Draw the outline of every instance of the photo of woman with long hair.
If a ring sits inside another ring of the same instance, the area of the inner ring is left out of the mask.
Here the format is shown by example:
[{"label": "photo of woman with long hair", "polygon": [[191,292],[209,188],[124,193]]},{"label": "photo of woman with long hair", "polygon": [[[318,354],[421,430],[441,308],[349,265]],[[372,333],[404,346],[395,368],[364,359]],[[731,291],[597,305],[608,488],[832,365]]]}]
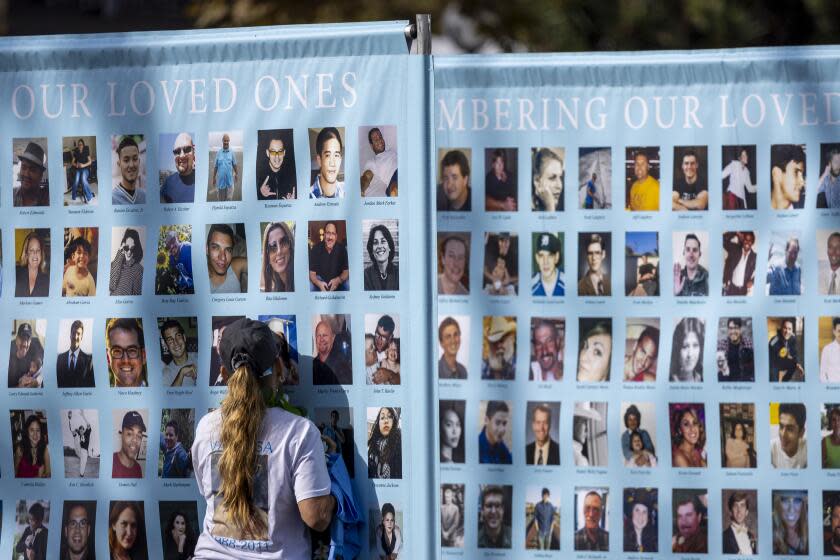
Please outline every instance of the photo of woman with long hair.
[{"label": "photo of woman with long hair", "polygon": [[15,297],[49,297],[49,272],[50,260],[48,247],[50,234],[48,228],[29,230],[16,230],[16,241],[23,236],[19,256],[15,271],[16,276]]},{"label": "photo of woman with long hair", "polygon": [[163,527],[162,542],[163,542],[164,560],[193,560],[197,538],[187,515],[180,510],[176,509],[169,516],[165,526]]},{"label": "photo of woman with long hair", "polygon": [[773,508],[772,513],[773,543],[773,555],[808,555],[809,551],[808,536],[808,514],[807,491],[803,490],[772,490],[772,497]]},{"label": "photo of woman with long hair", "polygon": [[676,404],[669,404],[670,414],[672,453],[672,466],[683,468],[703,468],[707,467],[706,439],[704,405],[700,403]]},{"label": "photo of woman with long hair", "polygon": [[440,463],[464,463],[465,456],[463,430],[463,421],[465,402],[453,400],[441,400],[439,409],[440,443]]},{"label": "photo of woman with long hair", "polygon": [[[141,295],[142,291],[143,265],[143,238],[145,238],[145,228],[141,226],[136,228],[125,228],[122,234],[120,242],[116,247],[112,241],[112,251],[114,255],[111,262],[109,288],[111,296],[124,296]],[[120,228],[113,228],[112,232],[113,240],[116,241]]]},{"label": "photo of woman with long hair", "polygon": [[51,478],[51,466],[46,421],[42,411],[30,411],[21,425],[20,421],[24,415],[24,411],[12,411],[12,429],[15,440],[14,465],[15,478]]},{"label": "photo of woman with long hair", "polygon": [[264,292],[294,292],[294,222],[271,222],[262,224],[263,228],[262,243],[262,259],[260,279],[260,290]]},{"label": "photo of woman with long hair", "polygon": [[381,512],[381,522],[375,528],[374,534],[377,557],[378,560],[397,560],[402,549],[403,542],[401,529],[396,523],[396,512],[393,504],[387,502],[382,505]]},{"label": "photo of woman with long hair", "polygon": [[372,418],[370,414],[377,409],[368,409],[369,436],[368,441],[368,476],[372,479],[402,479],[401,433],[399,408],[383,407],[378,409],[378,413]]},{"label": "photo of woman with long hair", "polygon": [[702,319],[691,317],[687,317],[680,320],[675,327],[672,340],[672,347],[670,365],[670,382],[690,382],[701,383],[703,379],[703,356],[705,325]]},{"label": "photo of woman with long hair", "polygon": [[148,560],[143,503],[134,501],[111,501],[108,525],[108,537],[110,553],[110,560]]},{"label": "photo of woman with long hair", "polygon": [[610,368],[612,345],[611,318],[602,318],[590,319],[580,318],[580,336],[577,381],[582,382],[608,382],[610,378]]}]

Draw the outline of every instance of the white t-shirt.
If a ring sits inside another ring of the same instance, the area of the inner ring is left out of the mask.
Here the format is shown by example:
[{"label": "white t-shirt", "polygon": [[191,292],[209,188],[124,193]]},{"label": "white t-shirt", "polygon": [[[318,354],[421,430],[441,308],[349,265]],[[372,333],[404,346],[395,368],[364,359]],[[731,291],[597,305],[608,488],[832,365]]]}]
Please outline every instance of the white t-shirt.
[{"label": "white t-shirt", "polygon": [[202,529],[195,551],[196,560],[258,559],[263,560],[310,558],[311,554],[309,533],[299,513],[297,503],[305,499],[329,494],[331,485],[319,431],[311,421],[278,408],[271,408],[266,411],[258,444],[258,468],[255,479],[254,503],[267,521],[267,533],[259,540],[242,540],[234,526],[225,523],[227,517],[216,494],[220,485],[217,468],[222,451],[220,436],[221,411],[217,410],[204,416],[199,422],[192,450],[198,489],[206,500],[207,506]]},{"label": "white t-shirt", "polygon": [[385,197],[390,180],[397,168],[397,153],[391,150],[387,150],[375,156],[365,162],[362,172],[369,171],[373,172],[373,177],[364,195],[366,197]]}]

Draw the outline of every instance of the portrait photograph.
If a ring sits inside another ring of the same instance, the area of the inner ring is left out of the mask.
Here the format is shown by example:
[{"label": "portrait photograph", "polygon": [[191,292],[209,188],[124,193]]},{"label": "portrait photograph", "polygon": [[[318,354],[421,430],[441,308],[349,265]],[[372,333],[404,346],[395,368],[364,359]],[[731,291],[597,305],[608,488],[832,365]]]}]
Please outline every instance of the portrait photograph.
[{"label": "portrait photograph", "polygon": [[160,227],[157,245],[155,287],[155,295],[189,295],[194,293],[193,262],[191,255],[191,248],[192,226],[188,224],[182,225],[166,225]]},{"label": "portrait photograph", "polygon": [[818,294],[826,296],[835,296],[840,295],[840,228],[834,229],[823,229],[817,230],[816,238],[818,277]]},{"label": "portrait photograph", "polygon": [[607,417],[608,402],[584,401],[575,403],[573,413],[572,446],[575,467],[606,467],[608,463],[608,438]]},{"label": "portrait photograph", "polygon": [[127,388],[148,387],[146,354],[142,318],[111,318],[106,321],[105,333],[107,358],[109,370],[109,384],[112,387]]},{"label": "portrait photograph", "polygon": [[525,492],[525,549],[530,550],[560,550],[561,533],[560,528],[561,518],[560,511],[560,498],[562,490],[562,486],[555,485],[551,486],[527,485]]},{"label": "portrait photograph", "polygon": [[468,148],[439,148],[437,152],[437,172],[436,205],[437,211],[470,211],[472,194],[471,189],[471,162],[472,150]]},{"label": "portrait photograph", "polygon": [[183,132],[161,133],[158,140],[158,152],[160,199],[160,203],[193,203],[195,198],[196,163],[199,158],[197,157],[194,132]]},{"label": "portrait photograph", "polygon": [[553,297],[564,296],[566,291],[565,280],[564,246],[565,236],[563,232],[547,232],[532,232],[531,237],[531,271],[530,292],[532,296],[548,296]]},{"label": "portrait photograph", "polygon": [[780,402],[769,402],[769,422],[771,463],[774,469],[807,469],[807,436],[806,429],[807,413],[806,406],[802,403]]},{"label": "portrait photograph", "polygon": [[674,146],[673,177],[671,200],[672,211],[703,211],[708,210],[709,199],[708,180],[708,146]]},{"label": "portrait photograph", "polygon": [[368,407],[366,417],[367,451],[368,479],[402,479],[402,445],[400,407]]},{"label": "portrait photograph", "polygon": [[321,434],[331,440],[336,446],[336,451],[343,457],[350,479],[354,478],[355,472],[355,462],[354,457],[355,453],[353,419],[353,409],[349,407],[315,407],[312,419]]},{"label": "portrait photograph", "polygon": [[757,468],[755,412],[755,405],[751,403],[720,403],[720,429],[719,433],[721,450],[721,465],[725,468]]},{"label": "portrait photograph", "polygon": [[804,208],[806,191],[806,144],[776,144],[771,146],[770,155],[770,171],[771,185],[770,200],[772,210],[780,211],[800,209]]},{"label": "portrait photograph", "polygon": [[803,295],[802,263],[800,247],[801,231],[772,231],[770,238],[770,243],[767,256],[766,295],[775,296],[782,296]]},{"label": "portrait photograph", "polygon": [[625,208],[629,211],[659,211],[661,170],[660,151],[659,147],[626,147],[625,152]]},{"label": "portrait photograph", "polygon": [[721,517],[723,530],[722,541],[722,554],[742,555],[747,556],[758,554],[759,549],[758,544],[758,500],[757,491],[753,489],[722,489],[721,509],[722,513]]},{"label": "portrait photograph", "polygon": [[311,326],[313,335],[312,344],[312,384],[317,385],[352,385],[352,353],[351,314],[317,314],[312,316]]},{"label": "portrait photograph", "polygon": [[112,500],[109,505],[108,528],[108,540],[111,558],[130,558],[134,560],[149,560],[148,554],[144,507],[144,501],[116,501]]},{"label": "portrait photograph", "polygon": [[300,360],[298,348],[297,323],[296,315],[288,315],[277,314],[273,315],[258,315],[257,320],[266,323],[274,335],[282,366],[280,381],[283,386],[295,386],[300,384]]},{"label": "portrait photograph", "polygon": [[610,276],[611,272],[611,232],[578,232],[578,257],[577,261],[578,273],[578,296],[611,296],[611,290]]},{"label": "portrait photograph", "polygon": [[660,261],[659,238],[658,232],[633,232],[627,231],[625,235],[625,295],[632,297],[652,297],[660,295]]},{"label": "portrait photograph", "polygon": [[62,525],[59,558],[63,560],[72,560],[78,558],[86,560],[94,558],[96,537],[95,536],[97,502],[93,501],[63,501]]},{"label": "portrait photograph", "polygon": [[709,295],[709,233],[705,231],[676,231],[672,233],[673,279],[673,294],[678,297],[704,297]]},{"label": "portrait photograph", "polygon": [[564,192],[566,149],[562,148],[539,147],[531,149],[531,211],[555,212],[564,210]]},{"label": "portrait photograph", "polygon": [[484,316],[482,324],[482,347],[481,380],[511,381],[515,378],[516,364],[516,338],[517,324],[515,316]]},{"label": "portrait photograph", "polygon": [[376,551],[377,558],[398,558],[401,553],[405,553],[405,529],[403,511],[396,505],[390,502],[384,502],[379,509],[372,509],[368,510],[369,530],[369,542],[371,551]]},{"label": "portrait photograph", "polygon": [[804,328],[805,320],[803,316],[791,316],[789,317],[767,317],[767,328],[769,360],[769,379],[771,383],[778,382],[805,382],[804,359]]},{"label": "portrait photograph", "polygon": [[[143,135],[139,134],[111,135],[112,169],[112,191],[111,193],[112,205],[126,205],[145,204],[147,199],[147,169],[146,165],[147,155],[147,144]],[[169,155],[163,161],[169,161],[173,157]]]},{"label": "portrait photograph", "polygon": [[141,225],[127,227],[121,226],[113,227],[111,231],[111,248],[110,252],[111,258],[109,281],[109,292],[111,296],[138,296],[142,294],[143,276],[143,262],[144,246],[146,246],[146,227]]},{"label": "portrait photograph", "polygon": [[242,181],[244,141],[243,130],[223,130],[208,132],[208,181],[207,202],[213,202],[242,201]]},{"label": "portrait photograph", "polygon": [[441,531],[441,548],[464,548],[464,524],[465,486],[461,484],[444,484],[440,485]]},{"label": "portrait photograph", "polygon": [[485,180],[485,211],[502,211],[515,212],[518,208],[518,150],[514,148],[484,148],[484,167],[486,171]]},{"label": "portrait photograph", "polygon": [[59,417],[61,426],[64,464],[64,478],[99,478],[101,453],[99,414],[98,409],[61,409]]},{"label": "portrait photograph", "polygon": [[309,128],[310,184],[309,199],[336,198],[345,198],[344,155],[345,127],[326,127],[324,128]]},{"label": "portrait photograph", "polygon": [[148,409],[113,409],[112,414],[112,449],[116,450],[112,457],[112,478],[132,478],[142,479],[145,475],[149,441],[147,428],[150,419]]},{"label": "portrait photograph", "polygon": [[312,292],[349,291],[349,267],[347,225],[345,220],[331,220],[327,221],[308,221],[309,285]]},{"label": "portrait photograph", "polygon": [[399,233],[398,219],[382,219],[380,220],[362,220],[362,232],[363,248],[362,252],[364,285],[365,291],[394,291],[399,290]]},{"label": "portrait photograph", "polygon": [[448,400],[440,399],[439,404],[440,450],[440,463],[448,463],[463,464],[465,460],[465,440],[464,427],[466,400]]},{"label": "portrait photograph", "polygon": [[478,425],[479,433],[478,437],[479,459],[479,464],[499,464],[508,465],[512,464],[512,444],[513,414],[512,401],[494,400],[483,400],[479,402],[478,419]]},{"label": "portrait photograph", "polygon": [[708,511],[709,503],[707,489],[693,489],[673,488],[672,493],[672,535],[671,552],[682,554],[708,554]]},{"label": "portrait photograph", "polygon": [[623,369],[623,382],[655,382],[657,373],[660,342],[660,319],[656,317],[627,317],[625,331],[625,341]]},{"label": "portrait photograph", "polygon": [[757,209],[756,145],[724,145],[722,149],[722,175],[723,211],[753,210]]},{"label": "portrait photograph", "polygon": [[36,560],[48,560],[48,540],[50,516],[50,502],[46,500],[18,500],[16,504],[14,517],[15,523],[13,542],[13,555],[16,560],[20,558]]},{"label": "portrait photograph", "polygon": [[821,408],[820,419],[821,455],[822,469],[840,469],[840,403],[823,403]]},{"label": "portrait photograph", "polygon": [[86,318],[82,319],[60,319],[57,340],[56,378],[58,388],[71,388],[94,387],[95,383],[92,351],[93,337],[93,319]]},{"label": "portrait photograph", "polygon": [[257,199],[265,201],[280,200],[293,200],[298,198],[298,184],[296,174],[293,134],[293,129],[272,129],[257,131],[257,144],[255,168]]},{"label": "portrait photograph", "polygon": [[605,552],[609,551],[609,487],[574,487],[574,551],[598,551]]},{"label": "portrait photograph", "polygon": [[823,546],[823,554],[826,556],[840,556],[840,491],[832,490],[824,490],[822,493],[823,499],[821,519],[823,520],[822,532]]},{"label": "portrait photograph", "polygon": [[161,431],[159,435],[159,456],[157,464],[157,473],[159,478],[176,478],[189,479],[193,477],[193,467],[190,452],[195,436],[195,409],[185,409],[163,408],[161,414]]},{"label": "portrait photograph", "polygon": [[620,440],[623,459],[625,467],[632,468],[652,468],[658,466],[658,459],[656,450],[657,434],[656,427],[655,404],[648,402],[622,402],[619,415],[620,419],[619,430],[621,434]]},{"label": "portrait photograph", "polygon": [[654,553],[658,552],[658,531],[659,527],[658,488],[623,488],[623,552]]},{"label": "portrait photograph", "polygon": [[579,321],[579,351],[577,365],[577,381],[585,383],[597,383],[608,382],[610,378],[611,361],[613,340],[612,331],[612,318],[606,317],[585,318],[581,317]]},{"label": "portrait photograph", "polygon": [[398,193],[398,134],[396,126],[388,125],[377,125],[375,126],[362,126],[358,128],[359,163],[361,196],[367,198],[396,197]]},{"label": "portrait photograph", "polygon": [[510,549],[512,546],[511,534],[512,522],[512,501],[513,487],[509,485],[479,484],[477,548]]},{"label": "portrait photograph", "polygon": [[516,295],[518,291],[518,242],[519,238],[516,233],[502,232],[495,233],[487,232],[484,236],[484,249],[483,290],[487,295]]},{"label": "portrait photograph", "polygon": [[44,385],[44,351],[46,343],[47,319],[30,319],[13,319],[12,324],[11,340],[9,353],[8,384],[9,389],[42,389]]},{"label": "portrait photograph", "polygon": [[757,247],[757,237],[755,231],[728,231],[723,233],[723,239],[722,268],[723,272],[722,287],[722,296],[750,296],[754,294],[755,275],[757,260],[757,254],[754,248]]},{"label": "portrait photograph", "polygon": [[201,532],[201,526],[198,515],[196,501],[159,501],[159,515],[162,547],[164,560],[179,558],[184,558],[188,559],[194,556],[198,536]]},{"label": "portrait photograph", "polygon": [[559,317],[532,317],[530,325],[530,353],[529,380],[540,382],[562,382],[564,370],[566,323],[565,318]]},{"label": "portrait photograph", "polygon": [[13,446],[14,478],[51,478],[51,459],[48,445],[49,441],[47,426],[46,410],[25,409],[19,410],[12,409],[10,413],[11,430]]},{"label": "portrait photograph", "polygon": [[438,258],[437,281],[439,295],[469,295],[470,277],[469,271],[470,257],[470,232],[437,232],[437,250]]},{"label": "portrait photograph", "polygon": [[840,383],[840,316],[820,316],[818,319],[818,333],[820,380],[821,383]]},{"label": "portrait photograph", "polygon": [[705,330],[705,322],[702,318],[690,317],[683,317],[675,324],[672,339],[669,381],[681,383],[703,383],[703,362]]},{"label": "portrait photograph", "polygon": [[212,316],[211,323],[212,340],[210,348],[210,363],[209,382],[210,386],[226,386],[226,380],[222,377],[221,370],[221,358],[219,350],[219,345],[223,332],[228,325],[244,317],[244,315],[236,315],[232,316]]},{"label": "portrait photograph", "polygon": [[50,205],[47,142],[47,138],[39,137],[35,138],[12,138],[12,175],[13,206],[18,208],[25,207],[41,207]]},{"label": "portrait photograph", "polygon": [[365,360],[366,384],[400,385],[400,366],[401,360],[400,351],[401,343],[399,314],[365,314],[364,318],[365,330]]},{"label": "portrait photograph", "polygon": [[64,229],[64,248],[62,290],[62,297],[91,297],[96,295],[96,283],[98,268],[98,251],[99,227],[73,227]]},{"label": "portrait photograph", "polygon": [[560,466],[560,450],[559,446],[560,436],[560,420],[561,402],[528,401],[526,410],[525,443],[526,465],[545,466]]},{"label": "portrait photograph", "polygon": [[295,221],[279,221],[277,222],[264,222],[260,223],[261,245],[261,264],[259,280],[261,292],[295,292],[295,275],[294,271],[295,259]]},{"label": "portrait photograph", "polygon": [[771,492],[772,502],[773,555],[787,555],[808,556],[810,551],[808,535],[808,490],[785,490],[773,489]]},{"label": "portrait photograph", "polygon": [[819,169],[821,174],[818,181],[817,198],[816,207],[819,209],[836,209],[840,208],[840,144],[836,143],[820,144],[820,164]]},{"label": "portrait photograph", "polygon": [[704,403],[669,403],[669,424],[671,441],[672,468],[704,468],[708,467],[705,407]]},{"label": "portrait photograph", "polygon": [[751,317],[721,317],[718,322],[715,360],[718,382],[753,382],[755,378],[755,351],[753,329],[753,321]]},{"label": "portrait photograph", "polygon": [[14,244],[17,261],[15,265],[15,297],[48,297],[50,280],[50,251],[51,241],[49,228],[17,228],[15,232]]},{"label": "portrait photograph", "polygon": [[65,176],[65,185],[63,197],[63,206],[99,205],[98,176],[98,162],[95,136],[70,136],[62,138],[62,160]]},{"label": "portrait photograph", "polygon": [[612,209],[612,155],[610,147],[580,147],[579,152],[578,208],[585,209]]},{"label": "portrait photograph", "polygon": [[244,223],[206,224],[206,242],[205,246],[210,294],[241,293],[247,293],[248,280],[247,249],[245,227]]},{"label": "portrait photograph", "polygon": [[173,387],[196,386],[198,371],[198,321],[196,317],[157,317],[158,337],[161,358],[162,386],[166,388]]},{"label": "portrait photograph", "polygon": [[442,380],[447,379],[454,379],[463,380],[467,379],[469,363],[470,320],[469,315],[438,315],[438,339],[439,345],[438,378]]}]

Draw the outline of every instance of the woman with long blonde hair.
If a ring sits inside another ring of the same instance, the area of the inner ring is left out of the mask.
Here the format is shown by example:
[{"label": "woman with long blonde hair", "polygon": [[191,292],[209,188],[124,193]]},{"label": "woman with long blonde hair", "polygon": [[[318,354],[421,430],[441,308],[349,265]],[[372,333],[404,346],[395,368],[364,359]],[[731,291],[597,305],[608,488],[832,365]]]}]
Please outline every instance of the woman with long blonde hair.
[{"label": "woman with long blonde hair", "polygon": [[282,379],[278,379],[283,369],[272,331],[263,323],[242,318],[227,326],[220,341],[221,375],[229,391],[218,409],[203,417],[198,425],[192,451],[198,489],[208,503],[202,529],[195,551],[195,558],[265,559],[306,558],[311,556],[307,527],[323,532],[329,525],[337,503],[330,493],[331,486],[320,433],[312,422],[280,408],[267,408],[263,400],[263,390],[273,395]]}]

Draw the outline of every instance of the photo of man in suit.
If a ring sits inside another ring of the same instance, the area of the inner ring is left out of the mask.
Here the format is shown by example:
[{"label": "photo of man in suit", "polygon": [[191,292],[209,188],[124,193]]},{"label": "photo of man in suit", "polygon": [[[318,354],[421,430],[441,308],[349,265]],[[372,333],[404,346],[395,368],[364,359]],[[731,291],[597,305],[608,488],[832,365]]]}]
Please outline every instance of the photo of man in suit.
[{"label": "photo of man in suit", "polygon": [[552,411],[550,407],[547,403],[541,403],[534,408],[531,415],[531,428],[535,441],[526,445],[526,464],[531,465],[560,465],[559,448],[559,444],[550,437],[550,432],[552,428]]},{"label": "photo of man in suit", "polygon": [[83,321],[77,319],[73,321],[70,327],[70,345],[67,351],[58,354],[56,368],[58,388],[81,387],[95,387],[92,360],[92,356],[80,349],[84,333]]},{"label": "photo of man in suit", "polygon": [[740,231],[736,232],[727,232],[723,234],[723,247],[725,254],[723,278],[723,296],[737,296],[752,295],[755,278],[755,273],[757,256],[756,252],[752,249],[755,243],[755,234],[751,231]]}]

